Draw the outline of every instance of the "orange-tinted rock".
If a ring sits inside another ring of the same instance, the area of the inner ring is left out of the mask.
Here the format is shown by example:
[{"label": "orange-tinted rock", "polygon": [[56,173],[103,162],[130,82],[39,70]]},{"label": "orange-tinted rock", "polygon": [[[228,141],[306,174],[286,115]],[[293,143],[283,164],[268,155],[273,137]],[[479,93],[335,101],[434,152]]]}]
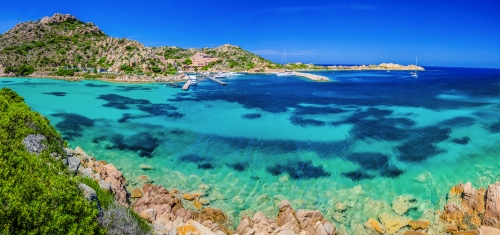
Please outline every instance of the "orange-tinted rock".
[{"label": "orange-tinted rock", "polygon": [[186,193],[184,195],[183,193],[183,198],[187,200],[191,200],[190,201],[195,199],[195,197],[193,195]]},{"label": "orange-tinted rock", "polygon": [[138,188],[134,188],[131,193],[131,198],[139,198],[143,196],[143,195],[140,189]]},{"label": "orange-tinted rock", "polygon": [[193,194],[193,196],[198,198],[206,194],[199,192],[193,192],[192,196]]},{"label": "orange-tinted rock", "polygon": [[210,220],[215,222],[224,224],[228,218],[226,214],[222,211],[220,209],[216,209],[208,207],[206,208],[205,208],[196,216],[202,220]]},{"label": "orange-tinted rock", "polygon": [[404,217],[387,213],[382,213],[379,217],[380,220],[385,227],[386,233],[389,234],[394,234],[402,228],[408,225],[408,219]]},{"label": "orange-tinted rock", "polygon": [[420,220],[416,221],[412,220],[408,222],[412,230],[422,229],[426,229],[430,223],[430,221],[424,220]]},{"label": "orange-tinted rock", "polygon": [[407,232],[403,233],[403,235],[426,235],[428,234],[416,231],[405,231]]},{"label": "orange-tinted rock", "polygon": [[451,231],[452,235],[477,235],[478,233],[478,231],[474,230],[470,230],[468,231],[456,231],[452,232]]},{"label": "orange-tinted rock", "polygon": [[455,203],[451,202],[447,204],[446,204],[442,213],[441,216],[442,219],[448,222],[453,222],[454,220],[457,224],[461,224],[464,216],[464,213]]},{"label": "orange-tinted rock", "polygon": [[196,198],[193,202],[193,204],[195,207],[196,208],[199,210],[202,209],[203,206]]},{"label": "orange-tinted rock", "polygon": [[234,233],[227,228],[232,228],[232,224],[229,220],[227,216],[222,210],[208,207],[202,209],[199,213],[195,213],[193,219],[202,223],[206,221],[212,221],[213,223],[218,225],[220,230],[227,234],[232,234]]},{"label": "orange-tinted rock", "polygon": [[176,227],[177,233],[179,235],[188,235],[197,234],[198,230],[193,226],[189,224],[184,225]]},{"label": "orange-tinted rock", "polygon": [[449,195],[452,196],[461,196],[463,192],[463,184],[461,183],[457,185],[452,187],[449,192]]},{"label": "orange-tinted rock", "polygon": [[376,220],[372,218],[369,218],[367,222],[366,222],[364,226],[368,229],[371,229],[381,234],[385,233],[381,227],[380,223]]},{"label": "orange-tinted rock", "polygon": [[449,226],[448,224],[446,231],[449,232],[458,231],[458,227],[456,225],[452,224],[450,224]]}]

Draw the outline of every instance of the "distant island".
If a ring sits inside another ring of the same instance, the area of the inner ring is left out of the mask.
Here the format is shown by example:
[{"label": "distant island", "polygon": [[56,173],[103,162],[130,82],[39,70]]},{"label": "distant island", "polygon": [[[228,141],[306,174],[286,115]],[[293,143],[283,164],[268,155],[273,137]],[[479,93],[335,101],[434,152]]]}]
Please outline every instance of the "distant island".
[{"label": "distant island", "polygon": [[184,79],[183,71],[190,72],[201,72],[236,71],[254,73],[271,73],[286,70],[300,71],[321,70],[424,70],[420,66],[410,65],[406,66],[388,63],[376,65],[346,66],[320,66],[312,64],[290,63],[283,65],[279,65],[237,46],[227,44],[214,48],[186,49],[173,46],[147,47],[138,42],[124,38],[114,38],[107,35],[91,22],[84,22],[71,15],[57,13],[50,17],[45,17],[39,20],[20,23],[5,33],[0,35],[0,76],[5,77],[9,76],[42,77],[76,80],[81,79],[98,79],[123,82],[148,82],[175,81]]}]

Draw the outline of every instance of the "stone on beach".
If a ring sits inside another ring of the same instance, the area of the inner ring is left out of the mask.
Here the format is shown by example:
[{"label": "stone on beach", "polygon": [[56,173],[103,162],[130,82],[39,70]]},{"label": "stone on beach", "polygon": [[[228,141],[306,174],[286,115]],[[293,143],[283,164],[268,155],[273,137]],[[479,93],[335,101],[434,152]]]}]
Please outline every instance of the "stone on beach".
[{"label": "stone on beach", "polygon": [[385,233],[381,226],[379,222],[376,220],[372,218],[369,218],[367,222],[365,223],[364,227],[370,230],[371,229],[381,234]]},{"label": "stone on beach", "polygon": [[199,199],[199,202],[204,205],[210,204],[210,200],[208,198],[204,197],[203,197]]},{"label": "stone on beach", "polygon": [[153,168],[152,166],[145,164],[140,164],[139,167],[140,169],[145,171],[150,170],[154,169]]},{"label": "stone on beach", "polygon": [[391,214],[384,212],[379,217],[380,220],[384,226],[387,234],[394,234],[400,230],[402,228],[408,225],[409,218],[408,220],[407,218],[400,216]]},{"label": "stone on beach", "polygon": [[411,229],[415,230],[420,229],[425,229],[429,226],[430,222],[431,221],[425,220],[420,220],[414,221],[416,220],[412,220],[407,223],[410,225]]},{"label": "stone on beach", "polygon": [[131,198],[139,198],[143,196],[143,195],[140,189],[138,188],[134,188],[131,193]]},{"label": "stone on beach", "polygon": [[183,196],[184,199],[187,200],[191,201],[195,199],[195,196],[192,195],[188,193],[184,193]]},{"label": "stone on beach", "polygon": [[193,202],[194,207],[199,210],[203,207],[202,203],[197,199],[196,198]]},{"label": "stone on beach", "polygon": [[392,208],[395,213],[399,215],[404,215],[409,209],[416,208],[418,204],[416,203],[416,199],[409,195],[401,195],[394,199],[392,203]]}]

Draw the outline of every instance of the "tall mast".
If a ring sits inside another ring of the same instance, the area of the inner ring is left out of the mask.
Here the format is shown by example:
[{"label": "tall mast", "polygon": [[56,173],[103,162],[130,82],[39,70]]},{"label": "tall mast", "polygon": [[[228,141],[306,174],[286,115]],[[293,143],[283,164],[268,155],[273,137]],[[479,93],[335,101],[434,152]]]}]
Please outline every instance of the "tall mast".
[{"label": "tall mast", "polygon": [[286,47],[283,55],[282,58],[280,65],[283,65],[285,59],[286,51]]},{"label": "tall mast", "polygon": [[415,72],[418,76],[418,57],[416,57],[416,65]]}]

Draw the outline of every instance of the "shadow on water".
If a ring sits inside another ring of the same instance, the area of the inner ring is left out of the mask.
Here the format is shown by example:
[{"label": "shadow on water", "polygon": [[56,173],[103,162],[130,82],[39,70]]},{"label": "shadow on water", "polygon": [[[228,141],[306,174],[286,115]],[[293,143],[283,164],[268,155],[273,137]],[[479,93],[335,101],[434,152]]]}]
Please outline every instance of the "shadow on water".
[{"label": "shadow on water", "polygon": [[140,132],[133,135],[128,136],[124,136],[119,134],[114,134],[107,138],[113,145],[105,147],[108,149],[114,149],[125,150],[134,152],[138,152],[139,156],[144,157],[153,157],[154,152],[159,144],[159,139],[147,132]]},{"label": "shadow on water", "polygon": [[214,169],[215,167],[215,162],[209,158],[194,154],[189,154],[180,157],[179,160],[186,163],[193,163],[197,165],[198,169]]},{"label": "shadow on water", "polygon": [[312,179],[330,176],[330,173],[325,170],[322,166],[314,166],[312,161],[289,161],[282,164],[281,163],[271,166],[266,167],[266,171],[270,173],[275,176],[279,175],[283,173],[287,173],[291,178],[295,180],[302,179]]},{"label": "shadow on water", "polygon": [[55,125],[61,132],[65,139],[72,140],[76,137],[82,136],[82,132],[85,128],[89,127],[93,127],[95,122],[94,120],[78,114],[70,113],[56,113],[51,115],[51,116],[64,118],[64,119]]},{"label": "shadow on water", "polygon": [[48,92],[46,93],[42,93],[45,94],[61,97],[65,96],[68,94],[65,92]]},{"label": "shadow on water", "polygon": [[100,88],[105,87],[109,87],[109,85],[103,84],[102,84],[86,83],[85,86],[89,87]]}]

